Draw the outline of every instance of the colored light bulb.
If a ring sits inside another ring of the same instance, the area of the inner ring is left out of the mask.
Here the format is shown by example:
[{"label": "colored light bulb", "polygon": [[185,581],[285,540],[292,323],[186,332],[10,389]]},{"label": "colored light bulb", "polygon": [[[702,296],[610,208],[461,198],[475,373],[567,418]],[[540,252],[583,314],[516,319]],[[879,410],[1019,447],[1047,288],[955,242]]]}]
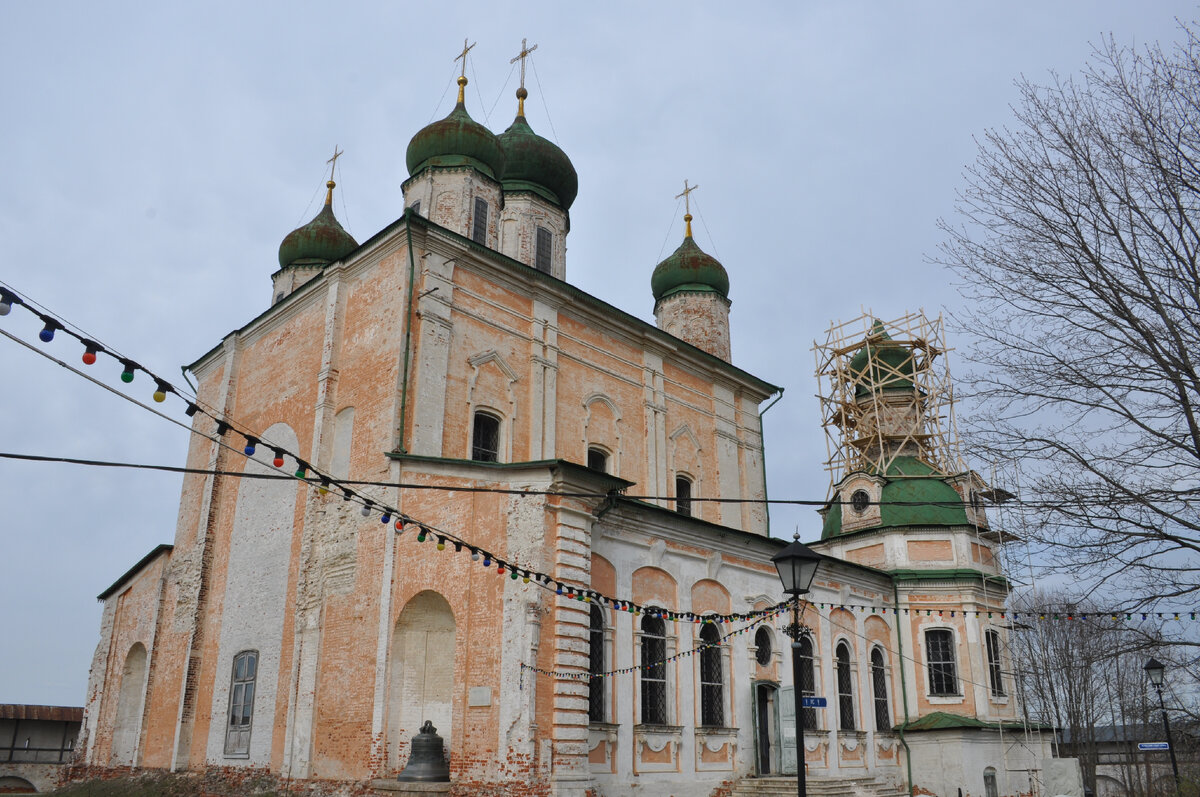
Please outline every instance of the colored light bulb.
[{"label": "colored light bulb", "polygon": [[478,550],[472,550],[471,557],[472,561],[479,561],[480,557]]},{"label": "colored light bulb", "polygon": [[55,332],[54,324],[50,322],[47,322],[44,328],[39,333],[39,338],[44,342],[48,343],[53,340]]},{"label": "colored light bulb", "polygon": [[97,359],[97,347],[89,344],[85,349],[84,353],[82,356],[82,362],[87,365],[93,365]]},{"label": "colored light bulb", "polygon": [[397,519],[395,523],[395,528],[398,533],[403,531],[404,525],[404,519]]},{"label": "colored light bulb", "polygon": [[363,506],[360,512],[363,517],[369,517],[371,513],[371,505],[368,504]]},{"label": "colored light bulb", "polygon": [[[249,456],[253,456],[256,451],[256,446],[252,443],[248,442],[244,449],[245,455]],[[157,392],[155,395],[158,396]],[[165,394],[164,397],[165,400]]]},{"label": "colored light bulb", "polygon": [[441,551],[445,550],[445,542],[443,538],[439,538],[439,540],[436,546],[437,550]]},{"label": "colored light bulb", "polygon": [[306,475],[306,467],[300,467],[294,473],[295,477],[300,479],[304,479]]},{"label": "colored light bulb", "polygon": [[385,525],[389,524],[391,519],[389,514],[385,512],[381,517],[381,523]]},{"label": "colored light bulb", "polygon": [[0,316],[5,316],[10,313],[12,304],[16,301],[18,301],[15,296],[7,291],[0,290]]},{"label": "colored light bulb", "polygon": [[417,541],[423,543],[426,539],[426,535],[423,529],[418,535]]},{"label": "colored light bulb", "polygon": [[497,574],[501,575],[505,572],[505,568],[503,564],[504,563],[498,563],[497,570]]},{"label": "colored light bulb", "polygon": [[511,580],[515,580],[517,579],[519,574],[514,570],[510,572],[510,578]]},{"label": "colored light bulb", "polygon": [[134,378],[134,372],[132,366],[126,365],[120,376],[121,380],[126,383],[131,383]]},{"label": "colored light bulb", "polygon": [[[277,449],[273,452],[274,454],[273,465],[278,468],[283,467],[284,463],[283,452]],[[322,487],[327,487],[328,483],[327,481],[322,481]]]},{"label": "colored light bulb", "polygon": [[491,558],[485,555],[483,559],[482,566],[486,568],[490,567],[491,563]]}]

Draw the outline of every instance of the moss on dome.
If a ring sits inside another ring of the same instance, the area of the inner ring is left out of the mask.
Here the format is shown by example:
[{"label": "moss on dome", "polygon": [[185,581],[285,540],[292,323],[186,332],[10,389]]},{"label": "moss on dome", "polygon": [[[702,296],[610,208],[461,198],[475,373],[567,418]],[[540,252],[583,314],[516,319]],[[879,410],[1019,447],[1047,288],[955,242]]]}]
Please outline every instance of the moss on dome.
[{"label": "moss on dome", "polygon": [[687,235],[681,245],[669,256],[656,266],[652,275],[651,288],[656,302],[670,295],[684,290],[714,292],[727,299],[729,288],[728,274],[720,262],[700,249],[691,236]]},{"label": "moss on dome", "polygon": [[323,208],[311,221],[289,233],[280,244],[278,257],[281,268],[294,265],[323,265],[342,259],[359,247],[353,236],[346,232],[334,216],[331,199],[333,185],[331,181],[328,185],[330,193]]},{"label": "moss on dome", "polygon": [[505,162],[501,185],[506,192],[528,190],[568,210],[578,194],[578,178],[575,168],[561,148],[533,131],[523,115],[518,115],[508,129],[497,137],[504,152]]},{"label": "moss on dome", "polygon": [[470,166],[491,178],[499,180],[504,170],[505,159],[504,152],[496,136],[484,126],[473,120],[465,109],[464,103],[460,100],[448,116],[421,129],[411,139],[406,152],[406,163],[410,176],[414,177],[426,168],[438,166]]}]

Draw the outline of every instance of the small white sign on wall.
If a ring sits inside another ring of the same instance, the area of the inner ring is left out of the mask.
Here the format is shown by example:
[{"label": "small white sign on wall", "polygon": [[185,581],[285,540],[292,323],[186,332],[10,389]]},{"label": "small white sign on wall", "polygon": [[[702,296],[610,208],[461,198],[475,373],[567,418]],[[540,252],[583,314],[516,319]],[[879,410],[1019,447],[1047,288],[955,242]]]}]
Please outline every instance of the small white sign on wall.
[{"label": "small white sign on wall", "polygon": [[490,687],[472,687],[469,689],[468,702],[468,707],[487,707],[492,706],[491,691]]}]

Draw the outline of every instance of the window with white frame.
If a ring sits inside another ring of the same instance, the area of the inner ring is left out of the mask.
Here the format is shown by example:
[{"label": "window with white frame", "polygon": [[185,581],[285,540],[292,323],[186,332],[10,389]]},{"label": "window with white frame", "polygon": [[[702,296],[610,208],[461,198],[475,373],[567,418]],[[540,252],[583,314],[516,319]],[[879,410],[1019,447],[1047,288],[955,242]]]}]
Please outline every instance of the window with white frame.
[{"label": "window with white frame", "polygon": [[641,723],[648,725],[668,725],[666,667],[666,632],[665,621],[658,615],[656,610],[650,609],[642,616],[641,629]]},{"label": "window with white frame", "polygon": [[589,681],[589,721],[594,722],[602,722],[606,721],[605,678],[595,676],[605,671],[604,638],[604,625],[603,610],[593,603],[590,610],[589,649],[589,672],[593,676]]},{"label": "window with white frame", "polygon": [[[812,637],[806,634],[801,639],[799,644],[800,672],[800,689],[802,697],[815,697],[816,678],[814,658],[814,647]],[[807,729],[817,729],[817,709],[813,707],[802,707],[803,727]]]},{"label": "window with white frame", "polygon": [[757,663],[762,666],[767,666],[770,664],[773,651],[771,632],[765,626],[760,626],[755,635],[755,655]]},{"label": "window with white frame", "polygon": [[596,446],[590,446],[587,452],[587,467],[591,469],[607,473],[608,469],[609,455],[604,449]]},{"label": "window with white frame", "polygon": [[1004,686],[1001,659],[1000,635],[996,630],[986,630],[985,635],[985,641],[990,689],[993,697],[1004,697],[1006,694]]},{"label": "window with white frame", "polygon": [[501,423],[499,417],[484,411],[476,411],[473,420],[471,455],[471,460],[487,462],[499,462],[500,430]]},{"label": "window with white frame", "polygon": [[715,624],[706,623],[701,627],[700,636],[701,646],[700,655],[701,712],[701,725],[705,727],[722,727],[724,723],[724,682],[720,643],[720,634]]},{"label": "window with white frame", "polygon": [[224,752],[225,756],[243,756],[249,754],[249,747],[257,672],[258,651],[241,651],[233,658],[229,705]]},{"label": "window with white frame", "polygon": [[925,632],[925,649],[928,673],[929,693],[935,696],[955,696],[959,695],[955,649],[953,633],[947,629],[930,629]]},{"label": "window with white frame", "polygon": [[887,674],[883,650],[879,647],[874,647],[871,652],[870,658],[872,691],[876,731],[891,731],[892,725],[888,697]]},{"label": "window with white frame", "polygon": [[840,642],[836,649],[835,656],[839,714],[839,730],[852,731],[856,729],[853,695],[853,680],[849,645],[845,642]]}]

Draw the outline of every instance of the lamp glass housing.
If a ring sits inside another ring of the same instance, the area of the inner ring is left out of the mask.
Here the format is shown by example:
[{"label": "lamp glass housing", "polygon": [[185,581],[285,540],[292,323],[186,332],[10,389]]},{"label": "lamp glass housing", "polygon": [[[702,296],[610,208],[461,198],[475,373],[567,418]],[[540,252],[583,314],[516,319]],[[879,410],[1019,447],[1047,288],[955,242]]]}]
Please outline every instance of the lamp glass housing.
[{"label": "lamp glass housing", "polygon": [[772,560],[776,567],[785,593],[792,595],[806,594],[809,590],[822,557],[797,540],[775,555]]},{"label": "lamp glass housing", "polygon": [[1163,685],[1164,681],[1165,667],[1162,663],[1152,657],[1146,664],[1144,668],[1151,683],[1157,687]]}]

